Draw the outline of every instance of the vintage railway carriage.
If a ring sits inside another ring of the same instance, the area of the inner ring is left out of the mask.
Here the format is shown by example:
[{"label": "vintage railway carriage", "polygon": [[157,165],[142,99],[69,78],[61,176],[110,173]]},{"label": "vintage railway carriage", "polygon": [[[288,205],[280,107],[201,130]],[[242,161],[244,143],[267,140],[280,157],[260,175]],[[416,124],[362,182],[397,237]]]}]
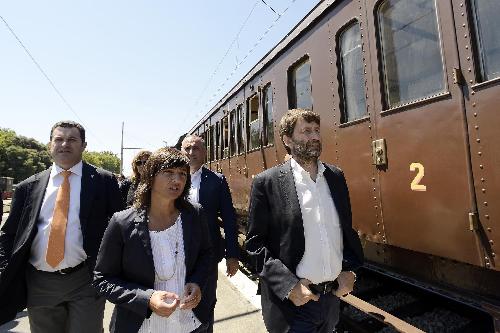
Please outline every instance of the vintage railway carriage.
[{"label": "vintage railway carriage", "polygon": [[204,136],[208,145],[207,162],[212,169],[223,172],[229,180],[236,207],[244,214],[247,208],[250,186],[254,175],[283,161],[285,154],[278,132],[278,121],[287,109],[297,107],[313,109],[322,116],[323,160],[338,165],[344,170],[350,190],[354,225],[362,239],[369,266],[473,304],[488,311],[497,318],[496,327],[500,331],[500,254],[500,109],[500,2],[496,0],[339,0],[321,2],[192,128],[191,132]]}]

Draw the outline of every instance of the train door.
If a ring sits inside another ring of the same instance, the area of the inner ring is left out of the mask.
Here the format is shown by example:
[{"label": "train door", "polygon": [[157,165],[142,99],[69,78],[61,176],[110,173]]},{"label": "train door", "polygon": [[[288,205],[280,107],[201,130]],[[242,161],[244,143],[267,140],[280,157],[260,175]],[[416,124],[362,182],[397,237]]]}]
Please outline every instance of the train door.
[{"label": "train door", "polygon": [[366,21],[364,15],[360,15],[359,1],[345,1],[334,8],[328,23],[330,39],[330,49],[332,69],[332,78],[334,101],[332,122],[334,126],[333,133],[328,133],[335,138],[330,144],[332,151],[323,152],[333,156],[334,163],[341,167],[345,174],[349,188],[351,201],[354,228],[360,233],[361,238],[378,243],[382,243],[386,240],[380,210],[380,203],[378,175],[372,166],[371,143],[375,135],[372,95],[371,74],[369,69],[366,27]]},{"label": "train door", "polygon": [[498,110],[500,103],[500,39],[498,31],[500,31],[500,2],[496,0],[472,0],[468,1],[453,1],[455,23],[460,61],[460,66],[456,71],[461,74],[460,83],[463,89],[470,141],[472,169],[474,177],[474,186],[477,200],[478,218],[472,227],[480,238],[484,251],[485,266],[500,270],[500,262],[497,254],[500,243],[500,229],[498,225],[500,218],[500,146],[498,142],[498,136],[500,125],[500,114]]},{"label": "train door", "polygon": [[451,1],[431,0],[366,0],[368,27],[374,27],[369,31],[370,59],[372,69],[379,69],[378,74],[373,77],[376,135],[372,143],[372,153],[376,170],[379,175],[383,222],[387,243],[399,247],[478,265],[482,263],[477,240],[474,233],[470,231],[470,214],[474,214],[475,202],[473,190],[465,112],[461,87],[455,78],[459,63]]}]

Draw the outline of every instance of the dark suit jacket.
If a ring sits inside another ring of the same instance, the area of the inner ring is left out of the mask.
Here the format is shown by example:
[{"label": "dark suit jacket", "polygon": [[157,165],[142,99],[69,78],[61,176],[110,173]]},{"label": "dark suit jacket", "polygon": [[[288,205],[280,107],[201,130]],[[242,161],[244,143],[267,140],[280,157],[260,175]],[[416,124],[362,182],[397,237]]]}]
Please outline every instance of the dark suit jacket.
[{"label": "dark suit jacket", "polygon": [[[14,194],[10,214],[0,232],[0,324],[12,320],[18,312],[23,310],[26,306],[26,286],[25,273],[29,258],[32,242],[36,234],[39,214],[51,171],[50,168],[25,180],[18,185]],[[83,162],[80,201],[80,220],[83,237],[83,246],[88,257],[89,275],[93,269],[101,240],[109,219],[114,213],[122,208],[121,200],[117,182],[113,175],[109,172]]]},{"label": "dark suit jacket", "polygon": [[[295,274],[296,268],[303,256],[305,247],[304,230],[302,216],[290,161],[267,170],[256,176],[253,182],[250,199],[248,229],[246,241],[246,249],[255,268],[259,275],[263,318],[267,328],[271,332],[286,332],[288,328],[288,323],[293,317],[294,304],[285,297],[300,279]],[[330,189],[341,222],[344,244],[342,270],[353,270],[362,265],[363,259],[362,249],[357,233],[352,229],[351,220],[351,210],[348,189],[342,171],[334,166],[324,164],[326,169],[324,175]]]},{"label": "dark suit jacket", "polygon": [[[116,304],[116,313],[111,324],[111,332],[134,333],[138,331],[145,318],[149,318],[152,312],[149,308],[149,300],[154,291],[155,271],[151,244],[145,211],[130,208],[115,214],[112,218],[103,238],[94,274],[94,287],[111,302]],[[195,283],[199,285],[202,291],[202,298],[198,306],[192,310],[202,323],[207,323],[211,303],[203,294],[208,273],[209,264],[212,260],[212,250],[208,234],[206,217],[198,204],[181,211],[185,257],[186,275],[186,283]]]},{"label": "dark suit jacket", "polygon": [[[237,239],[237,235],[236,214],[233,206],[231,194],[226,179],[222,174],[214,172],[202,166],[202,171],[199,195],[199,201],[207,215],[211,239],[214,249],[214,258],[219,262],[224,258],[239,258],[239,251]],[[222,219],[225,237],[224,241],[222,237],[218,221],[218,216]]]}]

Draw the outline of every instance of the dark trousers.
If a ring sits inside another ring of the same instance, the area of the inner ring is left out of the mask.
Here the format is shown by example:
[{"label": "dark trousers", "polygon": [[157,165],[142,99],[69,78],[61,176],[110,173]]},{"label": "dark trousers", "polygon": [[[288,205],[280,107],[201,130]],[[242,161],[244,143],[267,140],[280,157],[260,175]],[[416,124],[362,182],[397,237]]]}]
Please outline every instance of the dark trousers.
[{"label": "dark trousers", "polygon": [[339,305],[340,301],[338,297],[330,293],[329,294],[321,295],[319,301],[310,301],[302,306],[296,307],[294,309],[294,317],[289,329],[288,333],[332,333],[339,319]]},{"label": "dark trousers", "polygon": [[91,286],[91,277],[87,266],[69,274],[63,275],[39,271],[28,264],[27,275],[27,307],[31,333],[102,333],[105,299],[97,296],[96,292]]},{"label": "dark trousers", "polygon": [[213,301],[213,306],[211,307],[211,311],[209,317],[208,324],[206,328],[206,333],[213,333],[214,317],[214,312],[217,299],[216,298],[216,293],[218,277],[218,263],[215,263],[208,277],[207,282],[206,292],[205,293],[207,297],[211,297]]}]

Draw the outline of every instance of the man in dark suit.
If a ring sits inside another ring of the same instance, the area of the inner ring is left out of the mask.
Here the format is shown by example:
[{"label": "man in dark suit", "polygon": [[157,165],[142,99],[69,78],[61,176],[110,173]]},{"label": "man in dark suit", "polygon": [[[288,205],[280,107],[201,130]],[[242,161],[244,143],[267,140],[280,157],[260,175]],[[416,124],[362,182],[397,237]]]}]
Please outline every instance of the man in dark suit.
[{"label": "man in dark suit", "polygon": [[[209,228],[212,243],[214,250],[214,261],[211,266],[211,271],[207,285],[207,290],[204,297],[210,297],[213,303],[212,312],[212,320],[207,332],[213,332],[213,310],[216,304],[217,268],[218,263],[225,257],[226,259],[226,272],[228,276],[233,276],[239,269],[236,217],[229,188],[226,179],[222,174],[216,173],[204,167],[203,166],[206,154],[206,150],[203,138],[195,135],[188,135],[183,140],[181,149],[190,159],[191,186],[190,193],[190,201],[201,204],[208,218]],[[222,237],[218,220],[219,216],[222,219],[224,231],[224,240]]]},{"label": "man in dark suit", "polygon": [[272,333],[293,332],[333,332],[339,316],[339,297],[352,291],[355,279],[354,269],[358,268],[363,262],[362,248],[358,237],[351,225],[351,211],[348,190],[342,171],[336,167],[318,161],[321,152],[320,119],[319,115],[311,111],[297,109],[286,112],[280,123],[280,136],[291,158],[284,163],[263,172],[254,178],[251,192],[246,249],[259,276],[263,318],[268,331]]},{"label": "man in dark suit", "polygon": [[91,286],[92,275],[100,243],[110,217],[122,207],[117,181],[111,173],[82,162],[82,154],[86,146],[84,129],[80,124],[70,121],[63,121],[55,124],[51,129],[49,149],[54,163],[50,168],[23,181],[16,188],[9,217],[0,232],[0,324],[13,319],[17,313],[27,307],[31,332],[102,332],[103,326],[104,299],[99,297]]}]

